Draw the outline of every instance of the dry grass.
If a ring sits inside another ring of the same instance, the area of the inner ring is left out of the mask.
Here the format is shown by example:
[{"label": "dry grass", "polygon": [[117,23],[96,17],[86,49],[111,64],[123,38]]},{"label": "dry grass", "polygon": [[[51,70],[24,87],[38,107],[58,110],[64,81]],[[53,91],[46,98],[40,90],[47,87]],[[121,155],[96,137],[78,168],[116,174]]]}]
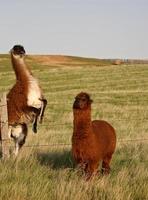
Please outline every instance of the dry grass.
[{"label": "dry grass", "polygon": [[[41,61],[28,56],[27,61],[32,68],[33,73],[40,81],[48,101],[48,105],[43,125],[39,127],[39,133],[33,136],[31,129],[27,139],[26,145],[39,144],[50,144],[51,146],[47,146],[38,148],[32,148],[24,147],[17,160],[11,159],[5,162],[0,161],[0,199],[15,200],[44,200],[48,199],[55,200],[126,200],[144,200],[148,199],[148,158],[147,154],[148,150],[147,142],[132,142],[118,143],[111,165],[112,171],[109,176],[99,176],[88,182],[84,182],[83,174],[76,169],[71,156],[71,146],[52,146],[53,144],[64,143],[71,144],[72,126],[73,117],[72,114],[72,107],[73,99],[78,92],[84,91],[90,93],[94,101],[92,111],[92,119],[104,119],[110,122],[116,129],[118,139],[130,139],[147,138],[148,126],[147,120],[148,118],[148,65],[110,66],[98,67],[97,62],[87,59],[82,62],[80,58],[63,61],[59,60],[45,64],[41,56]],[[15,81],[8,55],[0,56],[0,92],[7,91]]]}]

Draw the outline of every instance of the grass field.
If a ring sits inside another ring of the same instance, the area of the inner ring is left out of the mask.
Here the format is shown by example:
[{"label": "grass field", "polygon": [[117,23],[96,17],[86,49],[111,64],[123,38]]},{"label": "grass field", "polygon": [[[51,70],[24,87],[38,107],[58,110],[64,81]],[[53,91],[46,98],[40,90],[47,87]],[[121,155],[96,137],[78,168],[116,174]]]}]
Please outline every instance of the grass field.
[{"label": "grass field", "polygon": [[[0,161],[0,199],[5,200],[81,200],[148,200],[148,140],[143,141],[138,139],[148,138],[148,65],[113,65],[109,62],[100,61],[96,59],[87,59],[75,57],[49,56],[28,56],[26,61],[32,70],[33,74],[38,78],[48,101],[44,122],[39,128],[38,134],[33,135],[31,128],[24,148],[16,160],[12,158],[7,161]],[[94,101],[92,108],[92,119],[103,119],[108,121],[116,128],[118,143],[111,165],[112,170],[110,176],[100,176],[95,178],[89,182],[85,182],[83,176],[75,167],[71,155],[71,139],[73,127],[73,123],[72,106],[74,98],[80,91],[88,92]],[[10,59],[8,55],[0,55],[0,93],[9,90],[15,81],[15,77],[11,67]],[[26,147],[30,145],[42,145],[37,148],[31,147]],[[59,144],[69,144],[67,145],[57,145]],[[50,146],[41,146],[46,145],[50,144]]]}]

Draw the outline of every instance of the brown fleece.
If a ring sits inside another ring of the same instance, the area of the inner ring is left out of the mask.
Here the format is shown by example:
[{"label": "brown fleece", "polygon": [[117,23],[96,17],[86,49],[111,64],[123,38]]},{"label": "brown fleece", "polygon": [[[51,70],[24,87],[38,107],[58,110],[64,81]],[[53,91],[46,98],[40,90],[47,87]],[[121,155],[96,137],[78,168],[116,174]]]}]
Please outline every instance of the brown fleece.
[{"label": "brown fleece", "polygon": [[[11,53],[11,58],[12,66],[14,70],[16,77],[16,82],[14,86],[12,87],[7,95],[8,119],[8,121],[9,125],[26,124],[30,122],[32,122],[37,119],[40,113],[40,109],[33,107],[27,105],[27,99],[29,87],[29,76],[32,76],[31,72],[27,65],[25,63],[24,58],[25,52],[24,48],[20,45],[16,45],[12,48]],[[45,101],[44,105],[45,105],[43,112],[41,116],[43,118],[44,111],[47,103],[47,101],[43,98],[43,94],[42,97],[41,101]]]},{"label": "brown fleece", "polygon": [[110,169],[110,162],[112,158],[112,154],[114,153],[116,144],[116,136],[114,128],[107,122],[102,120],[97,120],[91,121],[91,104],[92,100],[91,100],[89,95],[86,93],[81,92],[81,93],[76,96],[73,106],[74,123],[74,127],[72,139],[72,153],[74,158],[76,162],[80,167],[84,169],[87,179],[89,179],[92,175],[96,173],[99,165],[100,161],[102,161],[102,173],[109,173]]},{"label": "brown fleece", "polygon": [[[27,123],[32,122],[34,117],[35,113],[31,112],[31,107],[29,108],[27,104],[27,97],[29,85],[29,81],[27,75],[31,73],[27,66],[26,66],[24,62],[23,64],[18,62],[20,61],[18,59],[17,61],[11,52],[11,57],[12,65],[16,75],[16,82],[15,84],[9,92],[7,96],[8,102],[8,120],[10,125],[12,125],[22,123]],[[24,66],[22,68],[21,64]]]}]

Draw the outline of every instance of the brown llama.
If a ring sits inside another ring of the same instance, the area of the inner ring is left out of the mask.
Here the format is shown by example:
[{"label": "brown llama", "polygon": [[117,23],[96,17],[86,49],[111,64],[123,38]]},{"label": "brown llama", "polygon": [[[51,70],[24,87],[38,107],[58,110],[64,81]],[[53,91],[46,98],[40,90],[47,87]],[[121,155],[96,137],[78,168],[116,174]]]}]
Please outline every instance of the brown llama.
[{"label": "brown llama", "polygon": [[97,171],[99,164],[100,161],[102,161],[102,173],[104,174],[108,174],[110,170],[110,162],[112,158],[112,156],[115,150],[116,142],[116,136],[114,128],[107,122],[102,120],[97,120],[91,121],[91,105],[92,101],[87,93],[81,92],[75,98],[74,104],[73,104],[74,126],[73,134],[72,139],[72,152],[74,159],[79,166],[81,168],[85,171],[86,179],[89,180]]},{"label": "brown llama", "polygon": [[15,155],[17,155],[19,150],[25,142],[26,137],[28,132],[27,128],[27,124],[29,123],[33,123],[33,130],[36,134],[37,130],[37,123],[38,117],[41,124],[43,117],[47,101],[48,100],[44,99],[42,91],[37,80],[33,76],[30,70],[24,61],[25,53],[24,47],[20,45],[15,45],[10,52],[12,65],[15,72],[16,78],[16,82],[15,84],[9,92],[7,96],[8,102],[7,100],[8,114],[9,136],[13,138],[15,143]]}]

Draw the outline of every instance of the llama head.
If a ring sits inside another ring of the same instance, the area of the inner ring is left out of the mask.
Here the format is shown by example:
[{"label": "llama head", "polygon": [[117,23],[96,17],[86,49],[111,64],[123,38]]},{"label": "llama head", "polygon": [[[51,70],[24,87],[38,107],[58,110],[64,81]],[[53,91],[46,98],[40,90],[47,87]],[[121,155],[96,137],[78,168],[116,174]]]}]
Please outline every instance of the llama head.
[{"label": "llama head", "polygon": [[85,110],[85,109],[89,108],[92,102],[93,102],[90,97],[89,94],[82,92],[78,94],[75,98],[74,104],[73,105],[73,109]]},{"label": "llama head", "polygon": [[25,50],[23,46],[19,45],[15,45],[15,47],[14,45],[10,52],[15,56],[18,57],[24,57],[25,55]]}]

